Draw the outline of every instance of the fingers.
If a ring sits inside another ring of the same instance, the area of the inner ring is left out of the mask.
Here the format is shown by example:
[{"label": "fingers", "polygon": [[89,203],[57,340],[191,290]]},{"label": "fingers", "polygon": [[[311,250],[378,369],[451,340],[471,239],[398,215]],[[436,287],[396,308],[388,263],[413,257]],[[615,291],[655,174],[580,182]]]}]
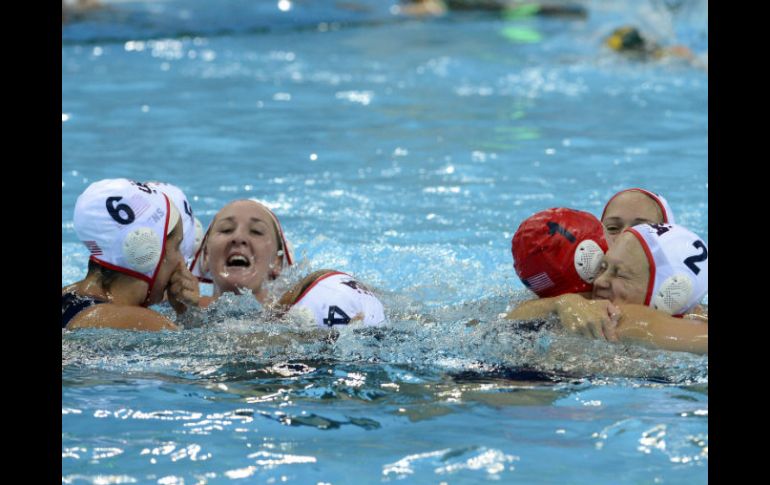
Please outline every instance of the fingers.
[{"label": "fingers", "polygon": [[200,295],[198,281],[184,265],[181,263],[171,276],[168,291],[169,301],[173,303],[181,303],[194,305],[198,305],[200,299]]},{"label": "fingers", "polygon": [[603,318],[598,320],[594,320],[590,322],[587,326],[588,334],[587,336],[596,339],[605,339],[603,329],[605,321]]},{"label": "fingers", "polygon": [[617,342],[619,339],[617,333],[617,322],[610,319],[605,319],[602,323],[602,334],[603,338],[610,342]]},{"label": "fingers", "polygon": [[607,308],[608,314],[611,320],[615,321],[617,323],[619,320],[621,316],[621,310],[615,305],[611,303],[608,303]]},{"label": "fingers", "polygon": [[582,335],[596,339],[606,340],[610,342],[617,342],[619,339],[617,332],[617,328],[621,313],[618,307],[607,302],[606,307],[604,304],[594,306],[594,308],[600,311],[592,315],[590,320],[583,327]]},{"label": "fingers", "polygon": [[583,305],[561,306],[558,310],[558,316],[563,326],[571,332],[589,338],[605,340],[611,342],[619,341],[617,329],[622,314],[619,308],[606,300],[585,301]]},{"label": "fingers", "polygon": [[610,318],[604,322],[602,328],[604,336],[607,341],[614,342],[619,341],[617,330],[618,324],[621,317],[621,312],[619,308],[611,303],[607,304],[608,317]]}]

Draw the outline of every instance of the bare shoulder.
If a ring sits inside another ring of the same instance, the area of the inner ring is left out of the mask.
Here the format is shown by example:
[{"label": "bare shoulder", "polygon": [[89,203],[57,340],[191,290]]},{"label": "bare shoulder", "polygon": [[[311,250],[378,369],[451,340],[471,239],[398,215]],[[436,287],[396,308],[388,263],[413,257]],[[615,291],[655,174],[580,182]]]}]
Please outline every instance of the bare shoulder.
[{"label": "bare shoulder", "polygon": [[68,329],[83,328],[109,328],[148,331],[171,330],[179,329],[171,320],[152,310],[142,307],[105,303],[92,306],[82,311],[71,320],[67,327]]}]

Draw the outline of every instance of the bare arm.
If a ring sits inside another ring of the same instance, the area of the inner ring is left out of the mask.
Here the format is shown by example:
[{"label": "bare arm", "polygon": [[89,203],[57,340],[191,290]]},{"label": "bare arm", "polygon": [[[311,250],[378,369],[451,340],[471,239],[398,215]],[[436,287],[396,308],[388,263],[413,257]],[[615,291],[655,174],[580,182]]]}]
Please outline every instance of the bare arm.
[{"label": "bare arm", "polygon": [[699,354],[708,354],[708,317],[701,315],[689,315],[686,319],[676,318],[658,310],[643,305],[631,304],[623,304],[615,305],[607,300],[590,300],[576,294],[566,294],[558,297],[526,301],[509,313],[505,318],[523,320],[545,318],[551,315],[557,315],[563,327],[570,331],[584,336],[628,343],[639,344],[664,350],[683,351]]},{"label": "bare arm", "polygon": [[553,297],[549,298],[542,298],[524,301],[517,306],[512,310],[506,314],[505,318],[512,320],[530,320],[547,318],[552,315],[556,314],[556,304],[558,297]]},{"label": "bare arm", "polygon": [[143,307],[106,303],[93,306],[84,310],[74,317],[67,327],[72,329],[77,328],[105,328],[126,329],[146,331],[174,330],[178,328],[172,321],[152,310]]},{"label": "bare arm", "polygon": [[617,308],[606,300],[592,300],[585,298],[579,294],[566,294],[555,297],[545,298],[524,301],[506,315],[506,319],[519,320],[531,320],[548,318],[550,316],[557,316],[564,327],[571,331],[588,337],[601,338],[613,341],[617,340],[614,330],[617,322]]},{"label": "bare arm", "polygon": [[699,354],[708,354],[708,319],[701,317],[697,320],[676,318],[662,312],[643,305],[626,304],[619,306],[621,313],[617,328],[617,334],[620,341],[630,343],[635,343],[666,350],[689,352]]}]

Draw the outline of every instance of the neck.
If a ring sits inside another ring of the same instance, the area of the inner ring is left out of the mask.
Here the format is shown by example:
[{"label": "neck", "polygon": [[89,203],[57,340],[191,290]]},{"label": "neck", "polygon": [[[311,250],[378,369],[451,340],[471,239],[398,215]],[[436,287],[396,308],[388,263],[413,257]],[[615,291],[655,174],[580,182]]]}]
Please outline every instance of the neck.
[{"label": "neck", "polygon": [[145,301],[147,293],[148,287],[147,283],[139,279],[124,275],[120,275],[110,284],[109,288],[105,288],[99,275],[97,274],[88,274],[86,278],[66,288],[67,290],[74,291],[82,295],[90,296],[108,301],[115,304],[135,306],[141,306]]}]

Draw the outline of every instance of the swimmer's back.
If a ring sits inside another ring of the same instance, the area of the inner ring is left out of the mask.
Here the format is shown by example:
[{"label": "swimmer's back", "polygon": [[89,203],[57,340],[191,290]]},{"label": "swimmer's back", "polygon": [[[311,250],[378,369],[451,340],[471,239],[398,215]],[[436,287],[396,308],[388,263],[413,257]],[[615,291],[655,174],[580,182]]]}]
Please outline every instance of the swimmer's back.
[{"label": "swimmer's back", "polygon": [[62,293],[62,328],[66,328],[69,323],[79,314],[84,310],[92,306],[99,304],[106,303],[105,301],[94,297],[81,295],[71,291]]},{"label": "swimmer's back", "polygon": [[383,305],[371,290],[351,276],[339,271],[328,269],[322,269],[309,274],[283,295],[278,303],[285,307],[310,310],[318,326],[327,328],[337,325],[346,325],[359,322],[366,326],[378,326],[384,324],[385,320]]},{"label": "swimmer's back", "polygon": [[171,321],[159,314],[147,308],[130,305],[116,304],[98,297],[80,294],[73,290],[74,285],[62,289],[62,329],[93,328],[107,328],[140,330],[145,331],[176,330],[177,326]]}]

